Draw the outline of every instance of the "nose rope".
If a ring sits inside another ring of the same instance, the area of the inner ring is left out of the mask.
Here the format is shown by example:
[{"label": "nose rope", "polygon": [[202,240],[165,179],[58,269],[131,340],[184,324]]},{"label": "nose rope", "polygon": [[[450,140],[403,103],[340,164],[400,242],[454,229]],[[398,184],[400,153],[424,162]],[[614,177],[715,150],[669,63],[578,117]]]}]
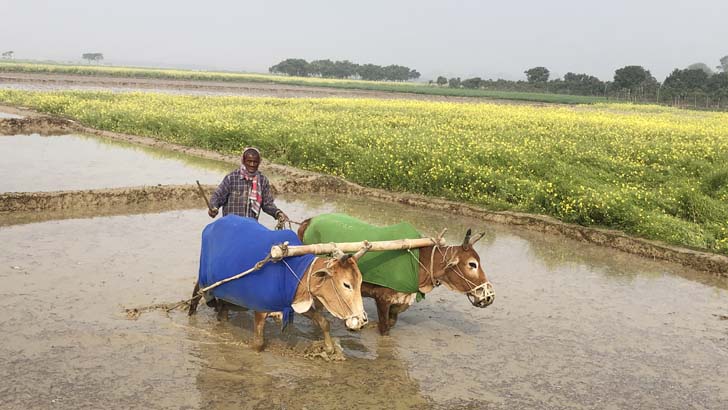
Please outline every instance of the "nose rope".
[{"label": "nose rope", "polygon": [[[474,292],[486,286],[490,282],[486,279],[484,283],[477,285],[466,277],[465,276],[457,265],[453,263],[454,258],[447,263],[446,268],[450,268],[462,279],[472,288],[465,293]],[[452,247],[448,247],[443,255],[441,250],[440,252],[443,257],[443,261],[446,258],[447,254]]]},{"label": "nose rope", "polygon": [[331,283],[338,300],[340,304],[346,307],[350,314],[345,318],[349,318],[353,316],[354,316],[354,312],[350,305],[344,301],[340,295],[338,290],[336,286],[333,282],[333,280],[332,279]]},{"label": "nose rope", "polygon": [[[453,247],[449,246],[445,247],[444,253],[440,246],[434,245],[431,254],[431,258],[430,269],[428,270],[426,266],[420,262],[418,258],[408,249],[408,252],[429,275],[433,286],[437,286],[434,276],[433,270],[434,264],[434,254],[436,250],[440,253],[444,262],[446,259],[448,254]],[[477,285],[466,277],[459,268],[458,266],[453,263],[455,259],[452,259],[443,265],[445,269],[450,268],[471,288],[463,293],[471,294],[486,287],[490,282],[486,280],[483,284]]]}]

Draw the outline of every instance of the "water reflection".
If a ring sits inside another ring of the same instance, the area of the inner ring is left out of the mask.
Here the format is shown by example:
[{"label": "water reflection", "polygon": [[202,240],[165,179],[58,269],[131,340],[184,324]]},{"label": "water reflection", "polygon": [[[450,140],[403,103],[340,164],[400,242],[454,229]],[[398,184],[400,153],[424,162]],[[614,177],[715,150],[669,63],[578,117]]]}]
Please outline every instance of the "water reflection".
[{"label": "water reflection", "polygon": [[202,159],[182,153],[169,152],[155,148],[142,147],[123,142],[88,136],[68,135],[47,137],[35,135],[7,136],[0,138],[0,152],[13,152],[0,163],[0,174],[5,176],[0,182],[0,192],[29,192],[92,189],[164,184],[190,184],[198,180],[206,184],[218,184],[224,175],[235,167],[224,162]]},{"label": "water reflection", "polygon": [[0,113],[0,119],[21,119],[25,117],[18,115],[9,113],[1,112]]}]

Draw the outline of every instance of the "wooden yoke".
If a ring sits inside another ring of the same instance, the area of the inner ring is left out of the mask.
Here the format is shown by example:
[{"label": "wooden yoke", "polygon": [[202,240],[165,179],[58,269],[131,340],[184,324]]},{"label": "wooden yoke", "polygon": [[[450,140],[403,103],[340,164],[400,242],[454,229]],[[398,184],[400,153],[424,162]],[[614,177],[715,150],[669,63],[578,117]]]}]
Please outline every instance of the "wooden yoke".
[{"label": "wooden yoke", "polygon": [[371,246],[370,251],[402,250],[432,246],[445,246],[445,242],[441,235],[437,238],[399,239],[399,240],[367,242],[369,241],[341,243],[325,243],[295,246],[288,246],[287,242],[280,245],[276,245],[271,248],[270,254],[273,259],[279,259],[284,257],[304,255],[305,254],[332,254],[335,250],[339,250],[345,253],[350,253],[358,251],[370,244]]}]

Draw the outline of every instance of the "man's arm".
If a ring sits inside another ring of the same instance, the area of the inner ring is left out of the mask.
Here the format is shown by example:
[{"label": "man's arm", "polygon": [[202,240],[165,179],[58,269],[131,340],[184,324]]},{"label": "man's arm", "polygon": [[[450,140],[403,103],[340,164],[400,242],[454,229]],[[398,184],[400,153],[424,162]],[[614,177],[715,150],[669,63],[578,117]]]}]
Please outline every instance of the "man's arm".
[{"label": "man's arm", "polygon": [[261,209],[266,213],[277,219],[278,219],[279,213],[284,215],[280,209],[275,205],[274,200],[275,200],[271,190],[270,185],[268,178],[261,174],[261,192],[262,200]]},{"label": "man's arm", "polygon": [[230,192],[230,181],[227,175],[222,181],[211,197],[210,204],[213,209],[208,212],[209,215],[214,218],[217,214],[219,208],[227,204],[228,199]]}]

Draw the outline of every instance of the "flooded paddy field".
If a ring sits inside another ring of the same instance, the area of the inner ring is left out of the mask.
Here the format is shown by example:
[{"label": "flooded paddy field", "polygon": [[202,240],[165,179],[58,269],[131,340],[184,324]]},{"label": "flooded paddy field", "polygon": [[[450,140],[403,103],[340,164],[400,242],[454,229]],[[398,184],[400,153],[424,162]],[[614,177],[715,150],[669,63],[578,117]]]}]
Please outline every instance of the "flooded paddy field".
[{"label": "flooded paddy field", "polygon": [[[468,226],[487,235],[475,245],[497,294],[494,304],[484,309],[473,308],[465,297],[440,287],[402,315],[388,337],[381,337],[373,326],[353,334],[332,317],[332,335],[338,339],[348,360],[334,363],[304,357],[302,350],[321,338],[318,329],[300,315],[283,335],[273,320],[266,326],[267,351],[255,354],[247,344],[252,337],[252,313],[234,311],[228,323],[217,322],[213,310],[203,305],[191,319],[182,311],[150,311],[130,321],[124,309],[179,301],[188,297],[197,275],[201,230],[210,221],[201,203],[161,203],[151,207],[140,204],[107,212],[63,213],[26,212],[0,215],[0,306],[4,314],[0,318],[0,408],[126,408],[335,409],[358,408],[439,409],[451,408],[492,409],[542,408],[547,409],[723,409],[728,401],[728,299],[728,279],[576,241],[441,212],[376,201],[363,196],[323,194],[281,194],[276,203],[296,222],[324,212],[344,212],[378,225],[409,221],[426,235],[448,228],[447,242],[460,243]],[[37,181],[54,180],[42,189],[89,189],[123,185],[126,179],[96,171],[105,168],[120,176],[134,174],[138,185],[193,182],[198,179],[216,183],[233,165],[194,161],[181,154],[152,155],[148,151],[71,136],[49,137],[0,137],[0,143],[19,138],[11,153],[27,142],[40,145],[67,142],[47,151],[70,155],[89,150],[88,158],[107,158],[99,165],[78,166],[49,156],[40,164],[27,155],[26,168],[47,167],[48,172],[29,176],[10,166],[2,170],[4,186],[31,193]],[[145,160],[116,161],[115,156],[147,155]],[[364,302],[371,319],[376,322],[376,309],[369,299]],[[56,188],[67,178],[81,185]],[[264,214],[260,221],[272,228],[273,219]],[[160,178],[174,173],[179,179],[162,182]]]},{"label": "flooded paddy field", "polygon": [[[3,342],[0,346],[0,378],[9,382],[0,385],[2,408],[97,408],[102,406],[143,408],[350,408],[603,408],[720,409],[728,399],[728,321],[720,320],[728,301],[728,281],[589,245],[441,214],[347,197],[286,195],[277,202],[295,220],[330,211],[345,212],[378,224],[409,220],[427,234],[448,226],[450,243],[459,242],[467,225],[486,231],[486,237],[476,246],[497,293],[495,304],[485,309],[472,308],[464,296],[439,288],[402,315],[389,337],[381,337],[373,327],[353,334],[332,318],[332,334],[340,341],[348,360],[332,363],[304,358],[299,351],[321,337],[319,331],[300,315],[283,335],[272,321],[266,326],[268,349],[259,355],[246,346],[252,335],[252,314],[235,311],[228,323],[217,323],[213,310],[203,306],[192,319],[182,311],[144,313],[138,320],[127,320],[124,308],[177,301],[188,297],[196,277],[201,229],[210,221],[203,209],[52,221],[0,227],[0,266]],[[372,302],[365,302],[371,317],[376,317]],[[264,222],[271,227],[272,219],[264,215]]]},{"label": "flooded paddy field", "polygon": [[109,188],[146,185],[194,184],[196,180],[206,184],[218,184],[226,173],[235,167],[231,164],[196,158],[191,156],[148,147],[142,147],[119,141],[78,135],[46,136],[30,135],[0,136],[0,152],[9,153],[0,163],[0,192],[31,192]]}]

